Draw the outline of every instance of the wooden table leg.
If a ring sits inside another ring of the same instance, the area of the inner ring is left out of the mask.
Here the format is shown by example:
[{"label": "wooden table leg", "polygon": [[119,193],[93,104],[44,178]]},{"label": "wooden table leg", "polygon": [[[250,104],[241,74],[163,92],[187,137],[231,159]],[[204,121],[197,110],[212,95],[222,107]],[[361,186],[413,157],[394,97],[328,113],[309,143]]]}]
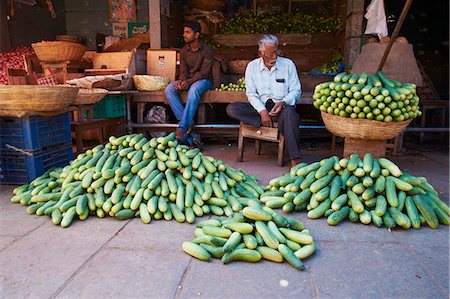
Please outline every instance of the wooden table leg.
[{"label": "wooden table leg", "polygon": [[243,161],[244,143],[244,138],[242,132],[242,124],[239,129],[238,142],[238,153],[237,160],[238,162],[242,162]]}]

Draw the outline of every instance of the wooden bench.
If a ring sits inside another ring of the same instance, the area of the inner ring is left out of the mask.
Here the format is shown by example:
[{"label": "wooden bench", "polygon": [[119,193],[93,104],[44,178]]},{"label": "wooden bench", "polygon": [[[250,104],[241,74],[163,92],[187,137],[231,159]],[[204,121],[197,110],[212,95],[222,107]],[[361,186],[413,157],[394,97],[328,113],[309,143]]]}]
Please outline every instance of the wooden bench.
[{"label": "wooden bench", "polygon": [[[135,92],[132,91],[124,93],[127,97],[127,126],[129,130],[136,128],[144,128],[150,131],[156,131],[175,130],[178,124],[170,123],[160,124],[148,123],[144,123],[144,117],[145,105],[149,103],[159,103],[168,105],[163,91],[151,92]],[[197,117],[194,127],[195,130],[207,133],[217,133],[218,130],[237,131],[240,125],[236,123],[218,123],[206,124],[206,105],[213,104],[227,104],[248,101],[245,92],[237,91],[218,91],[210,90],[203,94],[198,108]],[[311,105],[313,101],[311,92],[303,92],[301,99],[296,103],[302,105]],[[132,102],[136,104],[137,116],[136,122],[132,122],[130,111]],[[321,129],[325,126],[316,126],[300,125],[300,129]],[[182,93],[182,100],[185,101],[186,94]],[[116,92],[110,92],[111,95]]]}]

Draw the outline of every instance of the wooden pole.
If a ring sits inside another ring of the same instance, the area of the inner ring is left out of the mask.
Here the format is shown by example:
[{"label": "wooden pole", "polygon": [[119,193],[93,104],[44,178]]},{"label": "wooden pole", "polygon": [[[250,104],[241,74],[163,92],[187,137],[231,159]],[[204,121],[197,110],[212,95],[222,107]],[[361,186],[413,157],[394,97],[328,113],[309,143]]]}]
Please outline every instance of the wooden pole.
[{"label": "wooden pole", "polygon": [[161,12],[160,1],[156,1],[148,0],[149,12],[149,22],[150,28],[149,32],[150,36],[150,48],[153,49],[161,49]]},{"label": "wooden pole", "polygon": [[382,70],[383,67],[391,48],[394,42],[398,35],[403,23],[412,2],[412,0],[406,0],[406,1],[400,16],[395,28],[388,45],[387,46],[384,53],[379,65],[377,69],[377,72],[381,70]]},{"label": "wooden pole", "polygon": [[253,14],[256,15],[257,13],[257,0],[253,0],[252,3],[253,1]]},{"label": "wooden pole", "polygon": [[291,13],[292,9],[292,0],[288,0],[288,13]]}]

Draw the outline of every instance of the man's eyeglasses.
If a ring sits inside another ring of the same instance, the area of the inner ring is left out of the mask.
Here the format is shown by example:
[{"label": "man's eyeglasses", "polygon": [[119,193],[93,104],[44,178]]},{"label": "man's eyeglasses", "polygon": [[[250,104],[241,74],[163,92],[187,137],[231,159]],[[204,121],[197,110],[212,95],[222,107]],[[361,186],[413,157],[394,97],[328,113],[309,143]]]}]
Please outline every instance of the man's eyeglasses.
[{"label": "man's eyeglasses", "polygon": [[267,58],[271,58],[277,56],[281,53],[281,50],[277,50],[277,51],[270,53],[264,53],[264,56],[269,57]]}]

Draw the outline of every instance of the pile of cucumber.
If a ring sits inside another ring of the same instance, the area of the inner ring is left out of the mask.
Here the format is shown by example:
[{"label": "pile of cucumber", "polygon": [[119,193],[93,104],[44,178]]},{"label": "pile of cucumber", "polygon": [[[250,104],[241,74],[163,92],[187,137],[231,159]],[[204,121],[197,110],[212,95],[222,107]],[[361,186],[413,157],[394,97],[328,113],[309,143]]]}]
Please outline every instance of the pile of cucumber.
[{"label": "pile of cucumber", "polygon": [[182,244],[183,251],[201,260],[208,261],[213,257],[219,259],[225,264],[234,261],[257,262],[263,259],[280,263],[285,260],[295,268],[302,271],[304,267],[302,260],[313,254],[316,247],[313,239],[308,230],[304,229],[303,223],[295,219],[286,218],[270,208],[261,206],[257,200],[238,198],[245,207],[241,212],[236,213],[231,217],[222,217],[204,220],[198,223],[194,233],[196,238],[191,242],[187,241]]},{"label": "pile of cucumber", "polygon": [[395,80],[387,78],[383,72],[379,71],[378,73],[369,75],[364,72],[361,75],[357,74],[348,74],[344,72],[335,76],[332,82],[325,82],[316,86],[313,95],[314,101],[313,105],[318,109],[324,112],[344,117],[382,121],[386,122],[399,121],[403,121],[414,118],[421,115],[419,108],[419,98],[416,92],[416,85],[408,83],[403,84]]},{"label": "pile of cucumber", "polygon": [[281,208],[286,212],[308,210],[307,217],[313,219],[325,216],[329,225],[335,225],[348,218],[351,222],[372,223],[378,227],[384,226],[390,229],[398,226],[404,229],[412,228],[417,229],[426,224],[432,228],[437,228],[439,224],[449,225],[450,207],[439,198],[438,194],[424,177],[414,177],[401,171],[398,166],[386,158],[374,159],[371,154],[366,154],[362,161],[357,154],[353,154],[347,159],[339,159],[335,156],[308,164],[301,163],[292,168],[289,173],[271,180],[267,191],[261,195],[260,201],[270,208]]},{"label": "pile of cucumber", "polygon": [[142,133],[110,138],[107,144],[98,146],[79,155],[64,168],[51,169],[28,184],[15,189],[11,201],[26,206],[28,214],[45,215],[50,216],[54,224],[68,227],[74,219],[85,220],[91,215],[96,215],[101,218],[109,216],[122,220],[139,216],[144,223],[150,223],[152,219],[162,219],[193,223],[197,217],[209,214],[230,216],[242,209],[242,204],[235,198],[242,197],[257,199],[265,191],[254,179],[240,170],[235,170],[221,161],[202,154],[199,149],[190,149],[183,145],[178,145],[174,132],[166,136],[148,140]]}]

